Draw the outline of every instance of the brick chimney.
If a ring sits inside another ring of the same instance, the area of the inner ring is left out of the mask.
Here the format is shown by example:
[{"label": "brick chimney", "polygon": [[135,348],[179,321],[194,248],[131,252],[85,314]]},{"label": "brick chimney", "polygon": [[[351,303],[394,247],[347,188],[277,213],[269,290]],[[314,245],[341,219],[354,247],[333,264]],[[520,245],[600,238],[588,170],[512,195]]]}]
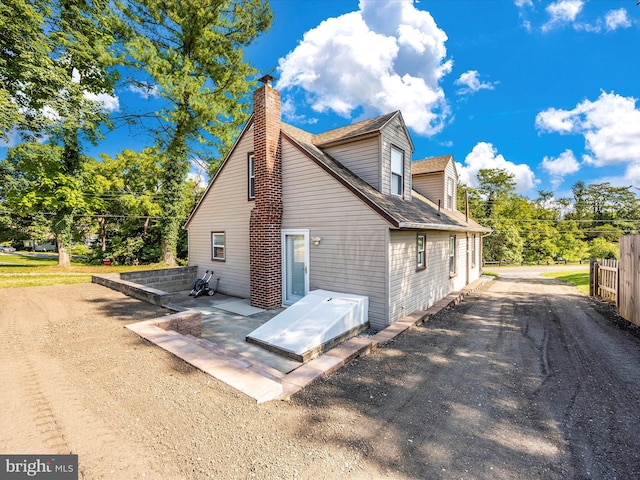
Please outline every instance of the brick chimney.
[{"label": "brick chimney", "polygon": [[281,122],[280,93],[271,86],[274,77],[267,75],[259,79],[264,85],[254,92],[254,114],[253,118],[254,140],[255,192],[254,207],[251,212],[250,223],[250,290],[251,304],[256,307],[266,309],[280,308],[282,304],[282,291],[281,228],[283,207],[282,200],[282,166],[280,132]]}]

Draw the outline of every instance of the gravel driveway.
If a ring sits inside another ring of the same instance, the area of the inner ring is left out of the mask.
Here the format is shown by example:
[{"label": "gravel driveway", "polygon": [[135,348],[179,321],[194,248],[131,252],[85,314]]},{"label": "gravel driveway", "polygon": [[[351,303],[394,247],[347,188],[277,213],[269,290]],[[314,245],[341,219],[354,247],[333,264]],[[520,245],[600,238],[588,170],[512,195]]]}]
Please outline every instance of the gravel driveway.
[{"label": "gravel driveway", "polygon": [[0,290],[0,379],[0,453],[78,453],[82,479],[323,478],[548,479],[563,478],[623,479],[640,477],[640,336],[637,329],[614,317],[610,308],[578,295],[574,289],[553,280],[511,274],[473,295],[464,302],[300,392],[289,401],[259,404],[136,336],[122,325],[162,314],[159,309],[94,284]]}]

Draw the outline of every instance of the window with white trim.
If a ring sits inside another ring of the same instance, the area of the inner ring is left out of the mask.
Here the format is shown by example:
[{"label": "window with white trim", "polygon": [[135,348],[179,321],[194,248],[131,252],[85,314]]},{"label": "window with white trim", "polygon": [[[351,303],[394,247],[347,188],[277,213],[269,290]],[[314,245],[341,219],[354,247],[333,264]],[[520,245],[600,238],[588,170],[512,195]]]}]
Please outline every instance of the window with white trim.
[{"label": "window with white trim", "polygon": [[476,236],[474,233],[471,238],[470,252],[471,258],[471,265],[474,269],[476,266]]},{"label": "window with white trim", "polygon": [[254,154],[249,154],[248,157],[248,199],[255,199],[255,167]]},{"label": "window with white trim", "polygon": [[453,179],[449,177],[447,177],[446,182],[446,190],[445,205],[445,209],[453,210],[454,208],[454,200],[453,202],[454,188]]},{"label": "window with white trim", "polygon": [[211,232],[212,250],[212,260],[225,260],[225,232]]},{"label": "window with white trim", "polygon": [[449,242],[449,268],[450,276],[454,276],[457,272],[456,251],[456,235],[450,235]]},{"label": "window with white trim", "polygon": [[417,234],[417,269],[422,269],[426,268],[426,234]]},{"label": "window with white trim", "polygon": [[403,192],[404,164],[404,154],[401,150],[391,147],[391,193],[395,195],[402,196]]}]

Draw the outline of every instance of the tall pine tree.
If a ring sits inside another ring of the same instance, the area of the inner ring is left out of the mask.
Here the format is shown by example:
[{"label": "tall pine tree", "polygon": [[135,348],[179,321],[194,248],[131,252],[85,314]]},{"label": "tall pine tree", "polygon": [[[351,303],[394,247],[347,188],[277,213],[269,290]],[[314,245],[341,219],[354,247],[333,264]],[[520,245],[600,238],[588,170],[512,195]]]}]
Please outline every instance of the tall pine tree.
[{"label": "tall pine tree", "polygon": [[[269,28],[272,16],[267,0],[180,0],[168,2],[157,0],[118,0],[117,4],[127,24],[129,40],[126,45],[131,67],[136,69],[131,81],[150,89],[164,101],[164,107],[157,112],[158,125],[154,128],[158,144],[165,153],[161,177],[162,188],[160,225],[162,238],[162,262],[175,265],[179,230],[184,217],[181,211],[187,174],[190,166],[190,155],[218,159],[227,152],[240,127],[248,118],[247,94],[253,85],[252,78],[257,73],[243,58],[243,48],[251,44],[259,34]],[[202,145],[209,148],[206,154],[193,152]]]}]

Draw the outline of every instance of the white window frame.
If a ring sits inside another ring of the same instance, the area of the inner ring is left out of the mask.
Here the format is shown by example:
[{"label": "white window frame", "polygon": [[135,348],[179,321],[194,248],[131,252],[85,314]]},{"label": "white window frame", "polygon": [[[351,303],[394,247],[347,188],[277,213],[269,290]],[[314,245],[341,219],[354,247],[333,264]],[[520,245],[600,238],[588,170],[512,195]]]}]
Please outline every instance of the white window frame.
[{"label": "white window frame", "polygon": [[309,239],[309,229],[283,229],[281,232],[281,252],[282,264],[281,268],[282,280],[282,297],[283,305],[290,305],[296,302],[287,300],[287,293],[286,250],[286,239],[288,235],[303,235],[304,239],[304,290],[305,294],[303,296],[307,295],[309,291],[309,266],[310,262]]},{"label": "white window frame", "polygon": [[[211,234],[211,248],[212,260],[222,261],[226,261],[226,236],[224,231],[212,231]],[[222,243],[216,243],[216,236],[222,236]],[[222,255],[216,255],[218,249],[222,249]]]},{"label": "white window frame", "polygon": [[455,276],[457,273],[457,264],[456,251],[457,247],[456,243],[457,243],[456,235],[449,235],[449,272],[450,276]]},{"label": "white window frame", "polygon": [[453,180],[451,177],[447,177],[446,182],[446,195],[445,197],[446,201],[445,208],[451,210],[455,209],[454,208],[454,201],[453,197],[454,193],[454,187]]},{"label": "white window frame", "polygon": [[[422,233],[418,233],[416,237],[416,241],[417,257],[416,256],[417,268],[419,270],[426,268],[426,234]],[[422,242],[422,250],[420,245]]]},{"label": "white window frame", "polygon": [[250,200],[255,199],[255,158],[253,153],[248,154],[248,199]]},{"label": "white window frame", "polygon": [[[390,189],[391,194],[398,196],[402,196],[404,189],[404,151],[395,147],[391,146],[390,161],[391,182]],[[394,170],[394,153],[398,153],[400,162],[399,171],[396,165]],[[396,185],[398,185],[400,190],[398,193],[395,189]]]},{"label": "white window frame", "polygon": [[471,241],[470,251],[471,259],[471,268],[475,268],[477,264],[476,259],[476,236],[475,234],[470,237]]}]

